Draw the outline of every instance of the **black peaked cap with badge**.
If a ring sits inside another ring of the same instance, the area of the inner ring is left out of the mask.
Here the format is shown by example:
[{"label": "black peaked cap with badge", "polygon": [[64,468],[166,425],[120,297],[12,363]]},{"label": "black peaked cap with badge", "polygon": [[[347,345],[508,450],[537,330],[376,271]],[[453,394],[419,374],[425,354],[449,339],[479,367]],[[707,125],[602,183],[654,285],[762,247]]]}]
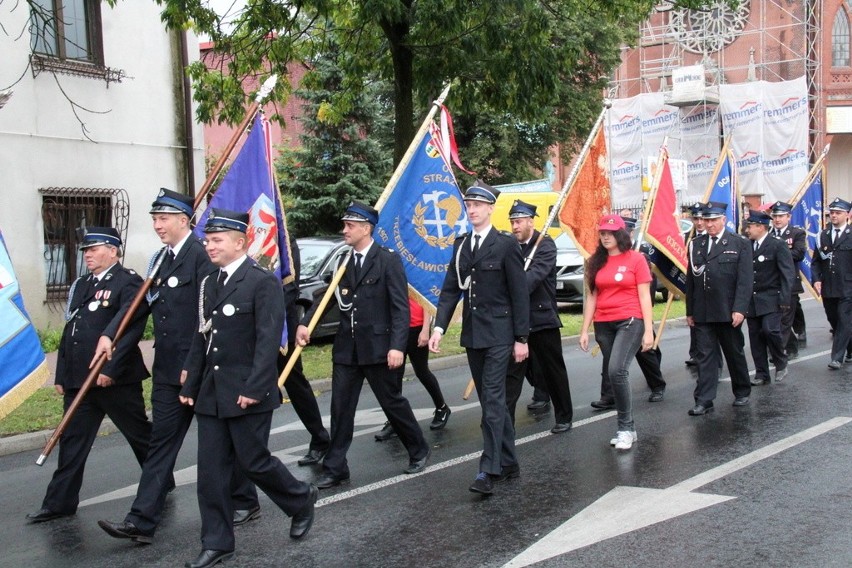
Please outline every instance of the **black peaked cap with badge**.
[{"label": "black peaked cap with badge", "polygon": [[184,214],[192,218],[194,207],[194,198],[165,188],[160,188],[159,192],[156,199],[151,205],[150,214],[161,213]]},{"label": "black peaked cap with badge", "polygon": [[537,216],[537,206],[530,204],[518,199],[519,200],[515,200],[509,212],[509,219],[525,218],[527,217],[531,218]]},{"label": "black peaked cap with badge", "polygon": [[358,201],[352,201],[345,211],[341,219],[343,221],[367,222],[373,225],[377,225],[379,220],[379,212],[373,207]]},{"label": "black peaked cap with badge", "polygon": [[78,248],[82,250],[92,247],[102,245],[109,245],[117,247],[122,247],[122,241],[117,229],[111,227],[88,227]]},{"label": "black peaked cap with badge", "polygon": [[490,204],[494,204],[499,196],[501,191],[487,184],[481,180],[477,180],[474,185],[468,188],[465,193],[463,199],[465,201],[478,201]]},{"label": "black peaked cap with badge", "polygon": [[248,213],[240,212],[218,208],[212,208],[204,228],[205,233],[221,232],[235,230],[246,234],[249,221],[249,217]]}]

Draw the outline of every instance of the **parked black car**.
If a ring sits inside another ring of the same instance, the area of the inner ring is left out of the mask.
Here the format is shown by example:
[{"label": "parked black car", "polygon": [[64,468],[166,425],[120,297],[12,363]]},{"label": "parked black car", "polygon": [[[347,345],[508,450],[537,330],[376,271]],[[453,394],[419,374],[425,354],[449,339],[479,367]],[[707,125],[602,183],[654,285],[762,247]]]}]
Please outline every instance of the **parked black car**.
[{"label": "parked black car", "polygon": [[[320,302],[325,293],[332,278],[339,259],[347,253],[348,247],[341,236],[318,236],[297,239],[296,243],[299,248],[301,258],[300,295],[298,300],[299,318],[316,302]],[[336,298],[332,296],[330,300],[331,306],[315,328],[312,337],[323,337],[335,334],[339,325],[340,313]]]}]

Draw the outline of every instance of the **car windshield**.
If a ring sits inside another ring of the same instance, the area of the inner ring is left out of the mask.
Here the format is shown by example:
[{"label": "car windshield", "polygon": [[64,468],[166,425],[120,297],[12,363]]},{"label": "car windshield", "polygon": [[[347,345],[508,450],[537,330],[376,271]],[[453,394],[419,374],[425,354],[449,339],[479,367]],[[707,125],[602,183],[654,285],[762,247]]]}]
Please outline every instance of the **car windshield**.
[{"label": "car windshield", "polygon": [[328,242],[312,241],[308,242],[297,240],[301,258],[301,278],[307,278],[315,276],[322,267],[323,262],[327,255],[335,246],[335,242]]},{"label": "car windshield", "polygon": [[554,241],[558,251],[566,252],[571,251],[576,251],[576,247],[572,239],[566,234],[562,232]]}]

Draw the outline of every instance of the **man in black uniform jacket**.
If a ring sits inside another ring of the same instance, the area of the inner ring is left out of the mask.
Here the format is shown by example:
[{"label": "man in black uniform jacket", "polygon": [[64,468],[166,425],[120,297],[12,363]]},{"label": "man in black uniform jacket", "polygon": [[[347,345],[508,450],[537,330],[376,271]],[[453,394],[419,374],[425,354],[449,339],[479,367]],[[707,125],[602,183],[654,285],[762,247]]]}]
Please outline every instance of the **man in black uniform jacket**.
[{"label": "man in black uniform jacket", "polygon": [[744,351],[744,337],[741,327],[751,299],[753,282],[752,245],[742,237],[725,230],[726,203],[710,202],[702,214],[706,224],[707,234],[693,240],[689,248],[689,266],[687,271],[686,310],[688,324],[694,328],[697,352],[698,380],[694,393],[695,405],[688,413],[693,416],[703,415],[712,411],[719,380],[719,346],[724,354],[731,375],[732,389],[735,397],[734,406],[748,405],[751,387],[747,363]]},{"label": "man in black uniform jacket", "polygon": [[753,244],[753,293],[746,316],[748,323],[751,353],[755,364],[755,377],[750,380],[752,385],[770,384],[769,366],[767,347],[776,368],[775,381],[780,382],[788,375],[787,360],[781,328],[782,315],[790,311],[790,300],[794,279],[794,268],[792,256],[785,242],[768,235],[771,217],[765,213],[753,210],[747,220],[747,233]]},{"label": "man in black uniform jacket", "polygon": [[[559,328],[563,327],[557,311],[556,292],[556,261],[557,251],[554,240],[545,235],[533,254],[525,273],[530,296],[530,311],[529,358],[519,363],[510,361],[507,376],[507,404],[513,423],[516,404],[520,396],[527,366],[532,364],[535,377],[541,379],[554,405],[555,424],[550,433],[557,434],[566,432],[572,428],[573,409],[567,372],[562,354],[561,336]],[[525,263],[539,239],[540,232],[534,229],[533,218],[537,215],[535,206],[517,199],[510,210],[509,215],[512,231],[520,246]]]},{"label": "man in black uniform jacket", "polygon": [[284,301],[281,283],[273,274],[257,265],[246,256],[248,214],[213,208],[204,229],[207,234],[206,249],[212,261],[219,269],[206,276],[201,283],[198,332],[194,338],[186,364],[186,379],[180,394],[181,403],[194,407],[198,426],[198,498],[202,521],[202,551],[195,560],[186,564],[187,568],[203,568],[231,558],[234,550],[233,513],[230,485],[233,469],[237,467],[292,519],[290,537],[303,538],[312,525],[318,489],[296,479],[281,462],[270,454],[268,444],[273,410],[282,403],[277,384],[276,360],[285,323]]},{"label": "man in black uniform jacket", "polygon": [[[26,516],[34,524],[76,513],[86,460],[105,415],[111,419],[129,442],[138,462],[142,464],[146,457],[152,427],[147,419],[142,393],[142,381],[149,376],[138,345],[145,326],[145,317],[134,318],[117,344],[112,359],[104,365],[97,379],[97,384],[87,393],[60,439],[58,465],[49,485],[40,510]],[[90,276],[77,278],[71,287],[66,313],[66,323],[59,346],[56,368],[55,388],[63,397],[65,410],[71,404],[88,375],[99,338],[111,328],[115,330],[141,287],[142,278],[119,263],[121,240],[117,230],[109,227],[91,227],[83,239],[81,249]]]},{"label": "man in black uniform jacket", "polygon": [[[312,437],[307,454],[298,461],[298,465],[303,466],[318,464],[328,450],[330,443],[330,436],[322,422],[322,418],[314,392],[303,371],[300,354],[284,384],[286,391],[295,412]],[[279,352],[278,363],[279,375],[294,352],[296,341],[296,331],[300,322],[297,301],[299,297],[300,250],[291,240],[290,253],[294,281],[284,285],[284,291],[287,321],[288,346],[287,356]]]},{"label": "man in black uniform jacket", "polygon": [[520,363],[528,357],[530,298],[520,249],[514,236],[501,233],[491,226],[491,217],[499,191],[480,181],[465,192],[464,201],[474,231],[456,238],[452,258],[443,285],[437,310],[436,325],[429,343],[431,352],[439,352],[440,342],[461,296],[463,303],[463,316],[460,343],[466,350],[470,368],[482,409],[483,452],[479,464],[479,472],[469,491],[487,495],[493,493],[493,482],[519,476],[520,470],[515,450],[514,429],[506,403],[506,375],[510,359]]},{"label": "man in black uniform jacket", "polygon": [[777,200],[773,205],[771,210],[772,224],[769,234],[785,242],[790,252],[794,263],[795,275],[790,302],[790,309],[783,312],[781,324],[782,342],[786,349],[788,357],[792,359],[798,356],[800,341],[805,344],[806,338],[804,315],[800,303],[799,294],[805,292],[801,281],[800,264],[808,252],[806,233],[804,229],[790,225],[792,205]]},{"label": "man in black uniform jacket", "polygon": [[[166,246],[156,253],[151,264],[161,255],[165,256],[146,299],[152,313],[155,342],[151,399],[153,424],[150,447],[144,464],[135,499],[123,522],[98,521],[99,526],[112,537],[129,539],[141,543],[151,543],[156,529],[161,520],[167,494],[174,486],[173,472],[177,457],[193,417],[193,409],[180,403],[179,395],[183,381],[182,371],[193,339],[197,331],[198,307],[198,291],[201,279],[215,269],[208,256],[201,241],[192,234],[190,224],[194,202],[191,197],[163,188],[150,208],[154,230]],[[241,524],[260,515],[256,489],[239,471],[235,470],[232,499],[235,507],[235,524]],[[109,354],[112,347],[108,337],[102,337],[99,349]]]},{"label": "man in black uniform jacket", "polygon": [[822,297],[824,309],[830,325],[834,332],[831,359],[828,367],[833,370],[841,369],[845,357],[849,359],[849,342],[852,337],[852,233],[847,223],[850,203],[836,197],[829,206],[831,225],[820,233],[819,246],[813,255],[812,266],[813,285],[817,293]]},{"label": "man in black uniform jacket", "polygon": [[[342,218],[344,223],[343,236],[354,252],[336,292],[342,316],[333,347],[333,367],[331,413],[331,445],[323,460],[323,475],[316,483],[322,489],[333,487],[349,480],[350,476],[346,455],[352,442],[356,409],[364,379],[368,382],[381,407],[409,454],[409,464],[403,473],[412,474],[423,472],[431,452],[409,403],[396,384],[408,337],[409,319],[407,280],[400,257],[388,249],[380,247],[372,238],[372,232],[379,219],[378,212],[367,204],[352,202]],[[319,305],[314,305],[297,330],[296,341],[303,346],[309,342],[307,325]]]}]

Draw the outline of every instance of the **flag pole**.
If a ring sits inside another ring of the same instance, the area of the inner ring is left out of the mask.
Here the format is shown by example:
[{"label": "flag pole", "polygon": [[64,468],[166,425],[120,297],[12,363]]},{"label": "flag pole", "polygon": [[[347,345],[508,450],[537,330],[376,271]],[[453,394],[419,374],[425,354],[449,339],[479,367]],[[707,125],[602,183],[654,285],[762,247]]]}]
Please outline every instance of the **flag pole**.
[{"label": "flag pole", "polygon": [[[240,126],[234,133],[221,157],[210,173],[201,189],[195,197],[194,210],[198,207],[213,185],[237,142],[248,124],[255,116],[263,100],[265,100],[274,87],[277,80],[277,75],[273,75],[266,80],[252,102],[247,111],[246,116]],[[61,421],[47,442],[36,462],[37,465],[42,466],[58,442],[88,392],[96,382],[101,370],[108,360],[105,352],[96,353],[90,371],[74,399],[65,412]],[[151,286],[165,256],[168,247],[164,247],[162,252],[156,260],[121,320],[112,341],[113,346],[120,340],[140,306]]]},{"label": "flag pole", "polygon": [[666,136],[661,146],[656,169],[652,182],[650,195],[643,212],[639,227],[639,232],[634,241],[634,249],[639,250],[642,241],[647,228],[651,211],[658,192],[661,181],[664,163],[668,160],[667,144],[668,136]]},{"label": "flag pole", "polygon": [[[827,144],[807,175],[799,186],[791,199],[791,204],[794,206],[800,201],[803,195],[819,171],[830,149],[830,144]],[[825,201],[825,195],[823,195],[823,204]]]},{"label": "flag pole", "polygon": [[653,345],[653,349],[657,349],[661,340],[662,335],[666,324],[668,315],[674,300],[675,294],[670,292],[667,301],[666,306],[664,310],[660,321],[658,325],[658,329],[654,341]]},{"label": "flag pole", "polygon": [[[423,137],[427,132],[434,117],[448,95],[451,85],[447,84],[437,99],[433,103],[431,108],[412,141],[388,182],[384,190],[376,202],[375,208],[380,211],[392,192],[412,158]],[[307,327],[310,336],[323,315],[334,292],[342,279],[352,254],[351,246],[336,272]],[[297,344],[286,365],[279,376],[278,383],[279,388],[283,387],[303,348]]]},{"label": "flag pole", "polygon": [[582,148],[576,161],[564,183],[557,201],[552,208],[539,236],[529,254],[525,260],[524,269],[527,270],[542,240],[555,220],[574,182],[596,136],[606,116],[607,110],[613,105],[609,99],[605,99],[602,104],[604,106]]}]

